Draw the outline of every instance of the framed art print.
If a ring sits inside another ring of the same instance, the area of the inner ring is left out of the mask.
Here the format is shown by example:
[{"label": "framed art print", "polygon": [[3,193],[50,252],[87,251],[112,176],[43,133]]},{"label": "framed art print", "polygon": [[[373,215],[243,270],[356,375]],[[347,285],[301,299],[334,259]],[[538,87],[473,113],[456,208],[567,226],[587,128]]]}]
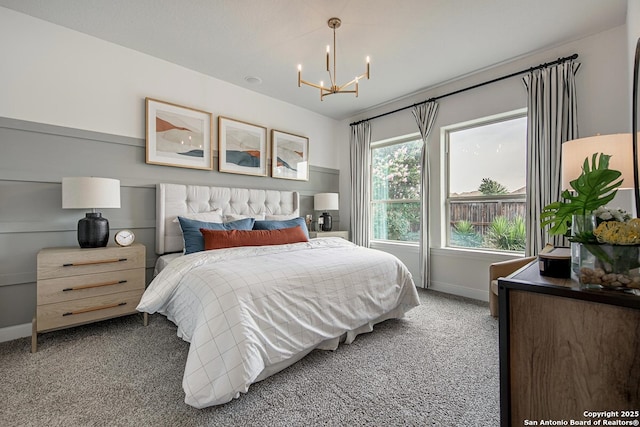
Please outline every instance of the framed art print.
[{"label": "framed art print", "polygon": [[218,144],[219,156],[219,171],[223,172],[261,176],[267,176],[268,172],[267,165],[267,128],[220,116],[218,120],[219,146]]},{"label": "framed art print", "polygon": [[272,130],[271,136],[272,144],[272,177],[279,178],[297,180],[309,180],[309,175],[308,150],[309,142],[308,138],[276,130]]},{"label": "framed art print", "polygon": [[212,135],[212,114],[207,112],[160,101],[155,99],[146,98],[146,163],[151,164],[208,170],[213,170]]}]

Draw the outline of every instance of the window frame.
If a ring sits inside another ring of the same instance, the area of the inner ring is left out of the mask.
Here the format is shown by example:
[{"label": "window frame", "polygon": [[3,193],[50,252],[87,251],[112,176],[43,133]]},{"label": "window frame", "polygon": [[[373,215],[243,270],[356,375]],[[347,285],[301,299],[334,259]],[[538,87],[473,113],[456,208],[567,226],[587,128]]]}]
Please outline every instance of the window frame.
[{"label": "window frame", "polygon": [[524,251],[513,251],[481,247],[473,247],[455,246],[451,245],[451,210],[452,198],[456,202],[470,203],[475,202],[509,201],[522,200],[526,202],[526,198],[528,190],[527,184],[525,179],[525,192],[521,195],[487,195],[451,197],[450,182],[450,172],[451,168],[450,163],[450,133],[465,130],[527,117],[527,108],[522,108],[494,115],[479,118],[447,126],[441,127],[441,136],[444,146],[443,154],[444,156],[444,165],[442,177],[444,184],[442,187],[444,191],[443,198],[443,213],[442,211],[444,237],[442,247],[446,249],[496,253],[517,254],[524,254]]},{"label": "window frame", "polygon": [[[368,226],[369,231],[370,241],[375,244],[393,244],[413,246],[419,246],[420,241],[407,241],[383,239],[375,239],[373,230],[374,220],[373,214],[374,210],[374,204],[415,203],[421,203],[422,197],[422,187],[420,190],[420,198],[416,199],[396,199],[374,200],[373,188],[374,188],[373,160],[369,167],[369,177],[371,193],[369,197],[369,208],[371,213]],[[419,132],[413,133],[372,142],[370,145],[370,154],[372,160],[374,150],[408,142],[418,141],[422,142],[422,138]]]}]

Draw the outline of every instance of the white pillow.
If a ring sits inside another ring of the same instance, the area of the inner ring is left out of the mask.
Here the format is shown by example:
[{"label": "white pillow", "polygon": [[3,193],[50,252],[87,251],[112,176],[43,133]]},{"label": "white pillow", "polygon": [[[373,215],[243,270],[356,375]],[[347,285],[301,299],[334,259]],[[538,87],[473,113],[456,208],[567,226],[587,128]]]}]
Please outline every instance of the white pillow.
[{"label": "white pillow", "polygon": [[268,221],[286,221],[290,219],[295,219],[299,217],[301,215],[294,214],[291,214],[287,215],[265,215],[265,219]]},{"label": "white pillow", "polygon": [[[191,213],[180,215],[178,215],[184,218],[189,219],[206,222],[217,223],[223,223],[224,219],[222,215],[222,209],[216,209],[211,211],[195,213]],[[177,217],[173,220],[174,224],[179,222]]]},{"label": "white pillow", "polygon": [[249,218],[253,218],[256,220],[263,220],[265,219],[265,215],[264,213],[261,213],[257,214],[246,215],[240,214],[225,214],[224,218],[224,222],[228,222]]},{"label": "white pillow", "polygon": [[294,219],[299,217],[299,215],[297,214],[289,214],[287,215],[265,215],[265,219],[268,220],[274,220],[278,221],[289,220]]}]

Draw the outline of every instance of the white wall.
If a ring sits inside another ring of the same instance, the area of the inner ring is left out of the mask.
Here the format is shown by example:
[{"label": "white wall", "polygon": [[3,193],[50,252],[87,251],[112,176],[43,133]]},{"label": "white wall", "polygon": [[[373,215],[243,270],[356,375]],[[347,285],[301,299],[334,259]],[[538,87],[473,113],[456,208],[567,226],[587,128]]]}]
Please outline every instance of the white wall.
[{"label": "white wall", "polygon": [[12,118],[131,137],[144,138],[145,132],[144,98],[149,97],[211,112],[214,117],[214,135],[217,135],[217,116],[221,115],[309,137],[310,141],[309,158],[312,165],[337,169],[338,162],[335,133],[338,122],[321,115],[227,83],[157,58],[4,8],[0,7],[0,52],[3,58],[0,74],[3,89],[0,98],[0,117]]},{"label": "white wall", "polygon": [[626,16],[628,43],[628,59],[629,81],[629,99],[628,101],[631,106],[631,103],[633,72],[635,53],[637,42],[640,37],[640,1],[634,0],[628,0],[627,5],[627,18]]},{"label": "white wall", "polygon": [[[362,114],[343,122],[343,144],[338,147],[343,149],[341,170],[348,170],[348,157],[349,123],[419,102],[435,96],[447,93],[576,53],[580,54],[578,60],[582,64],[577,76],[577,86],[579,129],[580,137],[630,131],[628,96],[628,82],[627,39],[626,26],[621,26],[592,36],[543,51],[524,56],[518,59],[440,86]],[[493,262],[511,258],[507,255],[444,248],[444,182],[441,178],[444,162],[443,144],[441,138],[441,127],[526,107],[526,91],[520,77],[516,77],[441,99],[438,115],[430,139],[431,177],[430,202],[432,249],[432,288],[456,294],[488,301],[488,265]],[[371,121],[372,141],[416,132],[416,125],[410,109]],[[401,258],[410,266],[415,277],[419,278],[417,250],[410,254],[404,247],[401,253],[391,245],[388,250]],[[349,174],[343,173],[341,177],[341,193],[346,194],[349,187]],[[343,218],[347,218],[348,212],[342,211]]]}]

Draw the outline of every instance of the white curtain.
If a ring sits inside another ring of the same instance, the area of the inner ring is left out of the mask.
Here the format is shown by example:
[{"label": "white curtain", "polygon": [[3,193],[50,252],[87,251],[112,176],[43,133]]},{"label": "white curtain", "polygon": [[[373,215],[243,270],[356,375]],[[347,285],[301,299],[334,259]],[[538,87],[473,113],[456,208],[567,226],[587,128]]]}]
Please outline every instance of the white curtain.
[{"label": "white curtain", "polygon": [[527,173],[527,216],[526,220],[527,240],[526,255],[536,255],[548,242],[557,246],[567,246],[562,237],[551,238],[546,231],[540,227],[540,213],[543,207],[560,199],[561,189],[561,147],[564,142],[578,137],[576,92],[575,85],[575,76],[579,68],[580,64],[571,60],[558,65],[532,71],[525,76],[523,80],[528,92]]},{"label": "white curtain", "polygon": [[438,109],[438,104],[434,101],[433,101],[414,106],[412,111],[417,123],[423,142],[421,154],[421,207],[420,211],[421,217],[420,240],[420,269],[422,276],[423,287],[428,288],[430,283],[430,244],[429,231],[430,227],[429,214],[429,195],[430,159],[428,153],[428,137],[432,129]]},{"label": "white curtain", "polygon": [[350,226],[353,243],[361,246],[368,247],[369,243],[369,233],[370,211],[369,207],[370,195],[370,182],[371,152],[370,148],[371,142],[371,134],[369,121],[351,125],[350,147],[351,195],[351,203]]}]

